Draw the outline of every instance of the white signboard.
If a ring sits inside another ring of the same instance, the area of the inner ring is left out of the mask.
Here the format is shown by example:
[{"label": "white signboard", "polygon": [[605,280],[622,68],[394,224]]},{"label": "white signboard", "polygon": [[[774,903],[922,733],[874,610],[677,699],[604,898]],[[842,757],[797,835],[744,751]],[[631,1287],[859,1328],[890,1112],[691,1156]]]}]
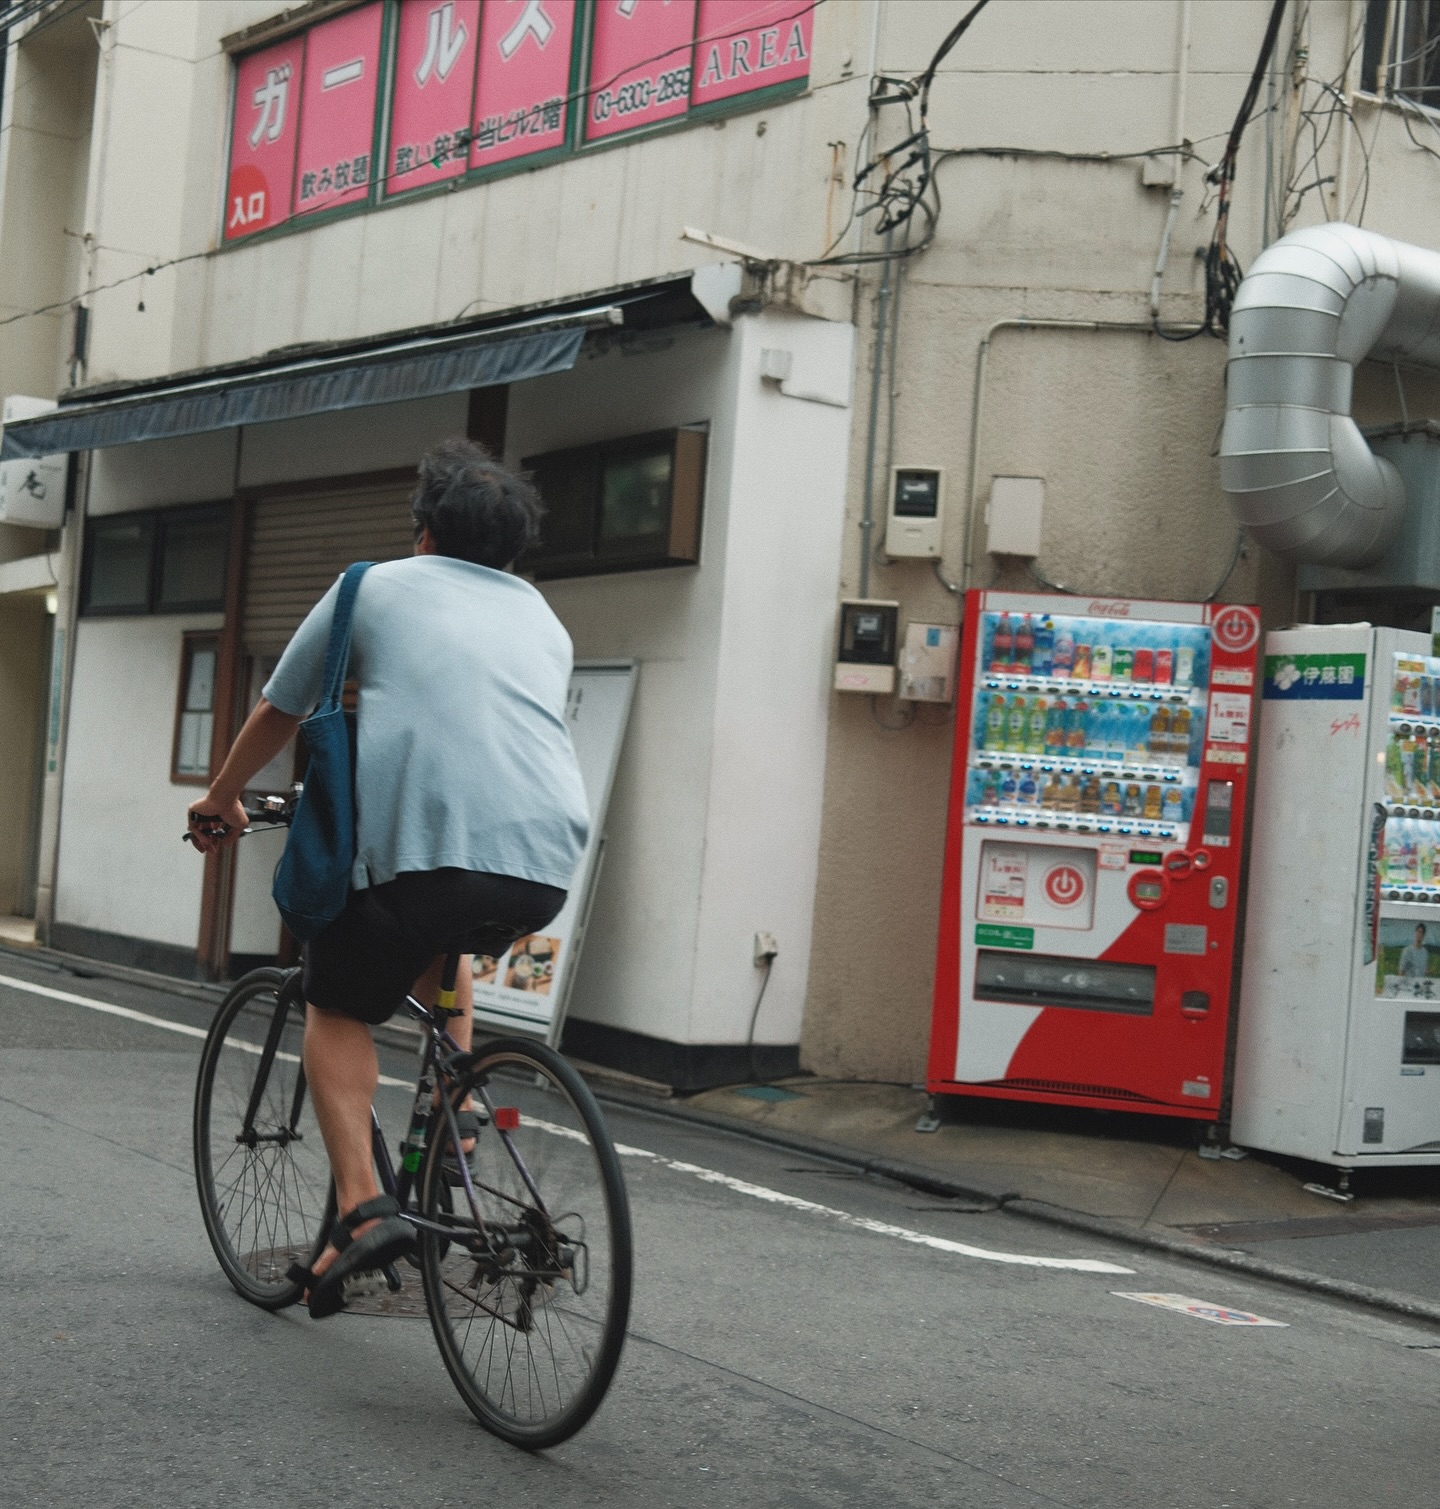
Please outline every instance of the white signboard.
[{"label": "white signboard", "polygon": [[[0,462],[0,521],[36,527],[54,528],[63,525],[64,519],[68,455],[61,454],[37,458],[26,458]],[[17,396],[5,398],[0,414],[0,433],[4,423],[38,417],[57,408],[55,401]]]},{"label": "white signboard", "polygon": [[589,842],[577,868],[565,906],[542,933],[519,939],[501,959],[477,957],[474,963],[474,1016],[481,1026],[545,1037],[553,1045],[558,1043],[601,862],[607,807],[626,729],[637,671],[634,661],[578,663],[573,671],[567,702],[567,717],[587,796],[591,822]]}]

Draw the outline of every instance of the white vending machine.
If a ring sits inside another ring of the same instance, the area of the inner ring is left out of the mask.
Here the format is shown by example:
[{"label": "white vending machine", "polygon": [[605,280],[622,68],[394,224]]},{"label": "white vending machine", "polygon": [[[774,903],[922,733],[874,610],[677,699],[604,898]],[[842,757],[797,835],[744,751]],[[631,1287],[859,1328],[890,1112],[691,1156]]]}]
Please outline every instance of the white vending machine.
[{"label": "white vending machine", "polygon": [[1440,663],[1429,635],[1360,625],[1302,627],[1271,633],[1266,640],[1231,1129],[1240,1144],[1344,1167],[1440,1163]]}]

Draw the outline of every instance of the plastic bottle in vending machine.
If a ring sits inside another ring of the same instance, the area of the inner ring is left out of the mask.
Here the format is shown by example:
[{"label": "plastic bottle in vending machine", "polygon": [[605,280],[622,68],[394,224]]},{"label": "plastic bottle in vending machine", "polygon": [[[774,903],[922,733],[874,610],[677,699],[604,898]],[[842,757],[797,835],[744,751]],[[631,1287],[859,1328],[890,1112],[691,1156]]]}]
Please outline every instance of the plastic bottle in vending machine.
[{"label": "plastic bottle in vending machine", "polygon": [[992,638],[990,669],[992,674],[1003,674],[1009,672],[1011,666],[1014,638],[1009,613],[1002,613]]},{"label": "plastic bottle in vending machine", "polygon": [[1432,801],[1440,802],[1440,728],[1429,730],[1428,740],[1429,752],[1428,770]]},{"label": "plastic bottle in vending machine", "polygon": [[1160,820],[1162,815],[1162,795],[1160,786],[1156,784],[1151,784],[1146,786],[1144,793],[1143,808],[1143,816],[1148,820]]},{"label": "plastic bottle in vending machine", "polygon": [[1086,752],[1090,709],[1087,702],[1082,699],[1075,702],[1067,714],[1065,743],[1067,752],[1071,758],[1081,758]]},{"label": "plastic bottle in vending machine", "polygon": [[1018,754],[1024,752],[1027,716],[1025,699],[1017,695],[1011,697],[1007,708],[1004,747],[1007,752]]},{"label": "plastic bottle in vending machine", "polygon": [[1135,762],[1145,762],[1149,757],[1150,717],[1148,707],[1143,705],[1128,707],[1125,712],[1126,722],[1126,758]]},{"label": "plastic bottle in vending machine", "polygon": [[1385,758],[1386,790],[1387,800],[1394,802],[1403,802],[1405,795],[1404,771],[1400,737],[1392,731],[1388,739]]},{"label": "plastic bottle in vending machine", "polygon": [[1015,632],[1012,665],[1020,672],[1029,673],[1032,668],[1034,638],[1030,614],[1025,614]]},{"label": "plastic bottle in vending machine", "polygon": [[1099,811],[1101,815],[1118,816],[1122,815],[1123,809],[1123,796],[1119,782],[1113,781],[1105,781],[1101,794]]},{"label": "plastic bottle in vending machine", "polygon": [[1137,682],[1152,683],[1155,679],[1155,654],[1152,648],[1145,646],[1137,646],[1134,651],[1132,674],[1132,679]]},{"label": "plastic bottle in vending machine", "polygon": [[1092,675],[1092,653],[1090,643],[1077,641],[1076,646],[1072,674],[1077,679],[1090,679]]},{"label": "plastic bottle in vending machine", "polygon": [[1173,710],[1171,717],[1171,748],[1173,756],[1181,763],[1188,763],[1190,758],[1191,726],[1192,717],[1191,710],[1185,706]]},{"label": "plastic bottle in vending machine", "polygon": [[1421,677],[1421,715],[1425,717],[1433,717],[1437,714],[1436,678],[1428,674]]},{"label": "plastic bottle in vending machine", "polygon": [[1177,823],[1183,821],[1184,798],[1182,789],[1177,786],[1169,786],[1164,790],[1162,805],[1162,820]]},{"label": "plastic bottle in vending machine", "polygon": [[985,775],[980,788],[979,803],[984,806],[995,806],[999,800],[1000,776],[994,772],[990,772]]},{"label": "plastic bottle in vending machine", "polygon": [[1102,809],[1102,798],[1101,783],[1098,776],[1090,776],[1085,780],[1080,793],[1079,807],[1081,812],[1087,815],[1098,815]]},{"label": "plastic bottle in vending machine", "polygon": [[1195,652],[1192,646],[1181,645],[1175,650],[1174,673],[1174,685],[1178,688],[1187,689],[1194,685]]},{"label": "plastic bottle in vending machine", "polygon": [[1429,746],[1421,730],[1416,730],[1413,739],[1413,752],[1411,778],[1407,799],[1418,804],[1427,804],[1429,799]]},{"label": "plastic bottle in vending machine", "polygon": [[999,787],[999,800],[1002,805],[1013,805],[1017,802],[1018,786],[1018,780],[1015,770],[1010,767],[1006,767],[1002,770]]},{"label": "plastic bottle in vending machine", "polygon": [[1392,681],[1391,704],[1392,710],[1398,712],[1404,710],[1406,683],[1409,678],[1402,672],[1397,670]]},{"label": "plastic bottle in vending machine", "polygon": [[1133,817],[1141,817],[1143,812],[1143,799],[1139,783],[1127,783],[1124,789],[1123,804],[1123,815]]},{"label": "plastic bottle in vending machine", "polygon": [[1062,755],[1066,746],[1066,728],[1069,711],[1068,705],[1063,698],[1058,698],[1051,702],[1046,717],[1044,740],[1046,754],[1053,756]]},{"label": "plastic bottle in vending machine", "polygon": [[1170,709],[1162,703],[1157,705],[1149,722],[1148,745],[1148,753],[1153,759],[1168,760],[1172,757],[1170,725]]},{"label": "plastic bottle in vending machine", "polygon": [[987,698],[986,713],[979,747],[991,750],[1003,750],[1006,718],[1005,698],[1000,693],[994,693]]},{"label": "plastic bottle in vending machine", "polygon": [[1113,680],[1129,682],[1133,679],[1134,650],[1130,646],[1120,645],[1113,649],[1111,660],[1111,676]]},{"label": "plastic bottle in vending machine", "polygon": [[1063,678],[1071,676],[1074,670],[1076,647],[1073,632],[1063,620],[1055,631],[1053,649],[1051,675]]},{"label": "plastic bottle in vending machine", "polygon": [[1154,680],[1156,684],[1167,685],[1172,682],[1174,671],[1174,653],[1172,649],[1162,648],[1155,652],[1154,663]]},{"label": "plastic bottle in vending machine", "polygon": [[1422,823],[1417,843],[1417,881],[1423,885],[1433,884],[1434,872],[1434,847],[1429,823]]},{"label": "plastic bottle in vending machine", "polygon": [[1071,775],[1066,775],[1061,787],[1061,809],[1068,813],[1076,813],[1080,810],[1081,792],[1080,781],[1078,777]]},{"label": "plastic bottle in vending machine", "polygon": [[1405,688],[1403,701],[1404,711],[1414,714],[1418,714],[1420,709],[1420,682],[1421,678],[1417,675],[1412,674],[1405,677]]},{"label": "plastic bottle in vending machine", "polygon": [[1033,806],[1038,803],[1039,795],[1039,789],[1034,775],[1027,771],[1022,774],[1018,784],[1017,800],[1021,806]]},{"label": "plastic bottle in vending machine", "polygon": [[1091,648],[1090,667],[1090,678],[1097,681],[1107,681],[1111,679],[1112,671],[1112,647],[1107,644],[1096,644]]},{"label": "plastic bottle in vending machine", "polygon": [[1046,698],[1035,697],[1030,700],[1026,718],[1026,728],[1024,742],[1024,752],[1031,755],[1042,755],[1045,750],[1046,725],[1048,708]]},{"label": "plastic bottle in vending machine", "polygon": [[1053,665],[1055,631],[1052,619],[1047,614],[1035,627],[1033,641],[1031,665],[1032,673],[1039,677],[1052,675]]}]

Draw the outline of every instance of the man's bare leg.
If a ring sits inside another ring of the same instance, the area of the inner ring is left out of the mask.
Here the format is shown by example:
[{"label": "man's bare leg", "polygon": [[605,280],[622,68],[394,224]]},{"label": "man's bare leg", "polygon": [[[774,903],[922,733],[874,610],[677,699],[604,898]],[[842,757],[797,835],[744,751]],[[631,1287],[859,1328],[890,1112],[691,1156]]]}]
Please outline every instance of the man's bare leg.
[{"label": "man's bare leg", "polygon": [[[303,1055],[307,1081],[335,1181],[338,1214],[343,1215],[379,1193],[374,1167],[371,1134],[371,1107],[378,1083],[379,1065],[370,1028],[364,1023],[308,1005]],[[312,1268],[317,1275],[324,1272],[339,1254],[328,1244]],[[357,1236],[376,1223],[368,1222],[357,1228]]]},{"label": "man's bare leg", "polygon": [[[470,1051],[473,1039],[473,960],[471,955],[461,955],[455,983],[456,995],[455,1005],[459,1014],[450,1020],[447,1030],[462,1051]],[[424,1005],[433,1006],[437,1000],[445,959],[443,955],[435,958],[425,972],[415,983],[411,994]],[[474,1148],[474,1138],[463,1138],[462,1151],[467,1154]],[[474,1110],[473,1098],[467,1097],[460,1109]]]}]

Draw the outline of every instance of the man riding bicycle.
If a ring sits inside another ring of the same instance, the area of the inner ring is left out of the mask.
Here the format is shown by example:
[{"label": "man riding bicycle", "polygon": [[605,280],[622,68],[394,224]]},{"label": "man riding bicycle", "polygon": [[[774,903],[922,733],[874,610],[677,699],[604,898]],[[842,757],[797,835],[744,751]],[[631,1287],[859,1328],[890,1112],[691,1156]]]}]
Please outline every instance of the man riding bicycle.
[{"label": "man riding bicycle", "polygon": [[[312,1317],[342,1310],[346,1283],[410,1253],[415,1236],[392,1197],[379,1195],[372,1155],[371,1107],[380,1071],[370,1027],[389,1019],[408,993],[433,1003],[447,953],[501,955],[517,938],[538,931],[559,912],[588,834],[588,808],[564,713],[573,655],[568,635],[537,590],[509,570],[537,537],[541,505],[533,488],[471,442],[452,439],[424,456],[412,505],[416,554],[371,568],[361,580],[355,608],[349,672],[359,688],[355,783],[357,849],[346,910],[305,946],[302,978],[306,1010],[305,1071],[335,1182],[338,1220],[325,1249],[305,1274]],[[249,781],[287,745],[318,698],[338,581],[300,625],[205,796],[189,806],[190,832],[201,852],[213,853],[247,826],[241,797]],[[466,1050],[472,1034],[469,957],[462,959],[452,1036]],[[461,1111],[462,1153],[480,1130],[477,1111]]]}]

